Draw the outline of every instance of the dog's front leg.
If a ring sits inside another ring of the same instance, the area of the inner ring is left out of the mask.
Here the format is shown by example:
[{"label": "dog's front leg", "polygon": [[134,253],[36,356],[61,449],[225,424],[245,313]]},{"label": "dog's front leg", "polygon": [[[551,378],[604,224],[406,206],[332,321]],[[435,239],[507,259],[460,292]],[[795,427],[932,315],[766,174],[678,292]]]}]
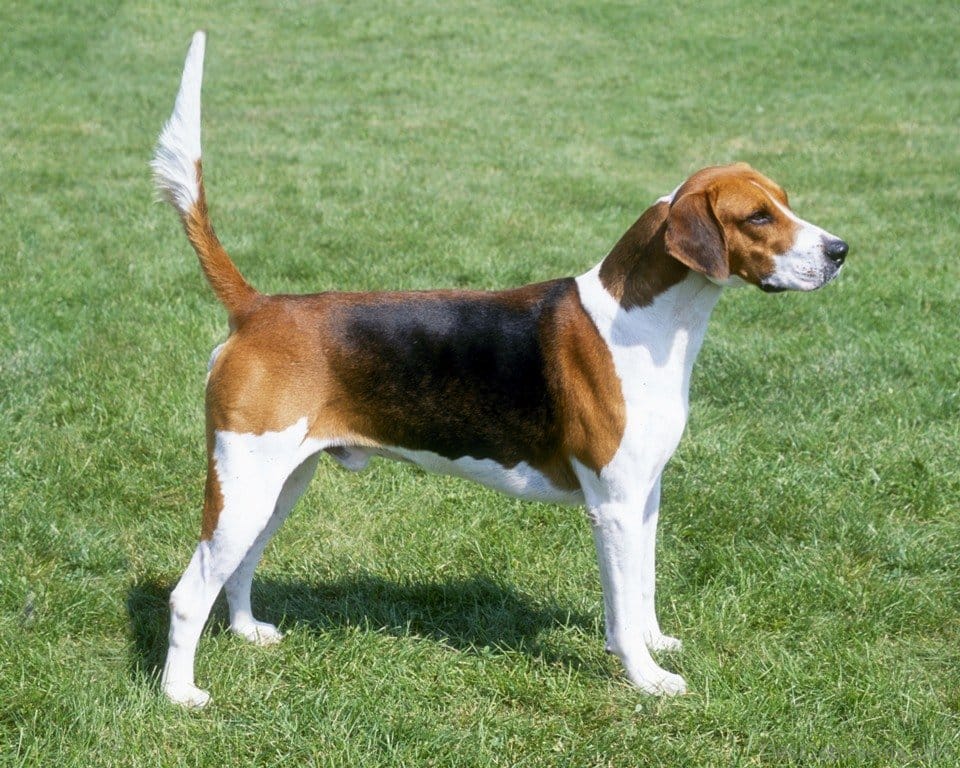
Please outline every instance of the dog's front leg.
[{"label": "dog's front leg", "polygon": [[631,681],[646,692],[657,695],[683,693],[686,688],[683,678],[660,667],[653,659],[648,648],[649,620],[652,613],[652,592],[648,601],[644,601],[645,576],[652,576],[653,564],[646,561],[653,548],[655,526],[645,514],[651,499],[658,502],[656,483],[643,488],[611,488],[593,473],[591,477],[582,479],[597,552],[604,599],[607,650],[620,658]]},{"label": "dog's front leg", "polygon": [[679,639],[663,634],[660,628],[655,608],[656,574],[656,534],[658,522],[661,482],[659,476],[648,497],[643,514],[643,536],[644,548],[641,581],[641,602],[640,607],[644,629],[644,640],[651,651],[665,650],[672,651],[681,649],[682,643]]}]

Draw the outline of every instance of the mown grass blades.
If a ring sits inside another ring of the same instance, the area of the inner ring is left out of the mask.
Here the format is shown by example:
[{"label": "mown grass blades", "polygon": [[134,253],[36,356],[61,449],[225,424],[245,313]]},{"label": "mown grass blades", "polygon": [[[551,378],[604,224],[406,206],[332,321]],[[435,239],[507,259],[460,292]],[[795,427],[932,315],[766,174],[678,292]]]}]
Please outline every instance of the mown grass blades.
[{"label": "mown grass blades", "polygon": [[[363,765],[509,766],[766,765],[949,766],[960,762],[960,463],[960,200],[958,8],[949,3],[819,5],[801,2],[472,4],[268,4],[236,0],[207,8],[146,0],[93,4],[0,3],[0,527],[0,766]],[[686,677],[691,693],[666,702],[639,695],[603,650],[601,600],[589,528],[578,510],[516,502],[462,482],[383,462],[356,476],[326,464],[267,554],[254,588],[254,606],[288,633],[275,648],[250,648],[229,635],[216,611],[199,649],[198,674],[215,699],[203,713],[184,713],[165,704],[153,680],[165,652],[168,597],[196,542],[203,481],[203,387],[208,355],[227,329],[171,211],[156,204],[147,162],[171,103],[190,34],[200,26],[210,33],[204,97],[205,169],[214,225],[245,275],[262,291],[505,286],[583,272],[599,260],[644,207],[702,165],[745,159],[786,186],[796,212],[848,240],[852,252],[840,280],[809,296],[730,292],[720,299],[692,382],[690,427],[664,479],[658,595],[663,629],[685,642],[662,662]]]}]

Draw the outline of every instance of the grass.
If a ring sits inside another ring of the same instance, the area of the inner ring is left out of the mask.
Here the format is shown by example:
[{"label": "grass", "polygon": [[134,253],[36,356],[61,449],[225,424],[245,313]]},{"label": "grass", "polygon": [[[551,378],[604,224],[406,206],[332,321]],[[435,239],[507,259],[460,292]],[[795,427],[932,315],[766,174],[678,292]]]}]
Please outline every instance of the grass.
[{"label": "grass", "polygon": [[[389,766],[956,765],[960,757],[960,354],[960,144],[956,3],[689,2],[508,4],[224,2],[204,8],[145,0],[92,4],[51,1],[0,6],[0,526],[0,766],[377,765]],[[690,695],[663,701],[639,695],[603,651],[600,593],[588,527],[579,510],[516,502],[459,481],[384,463],[356,476],[323,462],[310,491],[269,550],[255,585],[254,604],[289,633],[278,649],[249,649],[223,632],[222,606],[200,644],[197,679],[212,690],[215,705],[198,714],[167,707],[154,683],[165,649],[166,599],[196,543],[203,478],[202,397],[205,362],[226,326],[169,209],[155,204],[147,164],[157,132],[170,111],[189,34],[209,29],[205,108],[205,164],[215,223],[243,272],[264,291],[509,285],[583,271],[601,258],[643,207],[703,164],[745,159],[786,185],[797,212],[848,239],[852,255],[840,281],[811,296],[731,292],[720,301],[694,378],[690,426],[665,479],[660,558],[660,612],[664,629],[685,639],[685,650],[662,661],[687,677]]]}]

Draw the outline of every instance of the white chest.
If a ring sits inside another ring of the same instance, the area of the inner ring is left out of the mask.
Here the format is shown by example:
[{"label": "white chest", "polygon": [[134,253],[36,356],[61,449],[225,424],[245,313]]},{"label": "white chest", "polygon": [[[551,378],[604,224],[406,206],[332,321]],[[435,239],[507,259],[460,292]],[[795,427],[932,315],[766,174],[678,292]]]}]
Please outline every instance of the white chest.
[{"label": "white chest", "polygon": [[621,385],[626,409],[626,425],[621,445],[611,464],[623,464],[644,475],[636,481],[645,482],[659,474],[679,443],[687,420],[689,384],[693,365],[702,343],[710,313],[720,293],[720,288],[694,273],[655,298],[650,305],[624,310],[604,288],[596,268],[577,279],[583,305],[594,321],[602,338],[608,344]]}]

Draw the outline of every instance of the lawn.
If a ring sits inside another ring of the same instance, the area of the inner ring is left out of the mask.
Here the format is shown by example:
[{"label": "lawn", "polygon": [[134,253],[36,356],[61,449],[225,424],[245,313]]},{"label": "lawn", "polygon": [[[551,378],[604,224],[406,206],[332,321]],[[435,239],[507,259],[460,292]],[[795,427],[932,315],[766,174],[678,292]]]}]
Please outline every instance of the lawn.
[{"label": "lawn", "polygon": [[[0,733],[2,766],[643,766],[734,765],[953,766],[960,762],[960,11],[955,2],[890,3],[728,0],[713,2],[402,3],[226,2],[203,4],[137,0],[96,3],[15,0],[0,5]],[[731,291],[719,302],[693,379],[689,429],[665,476],[658,559],[661,624],[686,644],[660,661],[687,678],[688,695],[658,700],[638,693],[603,649],[600,587],[588,522],[581,510],[515,501],[467,483],[384,462],[352,475],[324,459],[309,491],[271,546],[255,581],[253,604],[288,633],[278,648],[250,648],[226,632],[220,605],[200,643],[197,674],[215,702],[199,713],[166,704],[155,681],[165,651],[168,596],[197,542],[203,482],[203,386],[209,352],[226,334],[225,320],[170,209],[156,203],[147,161],[170,110],[191,33],[209,30],[204,98],[204,164],[213,217],[222,240],[250,281],[264,291],[464,286],[494,289],[588,270],[644,209],[700,166],[744,159],[788,187],[796,212],[847,239],[852,252],[840,280],[811,295]]]}]

